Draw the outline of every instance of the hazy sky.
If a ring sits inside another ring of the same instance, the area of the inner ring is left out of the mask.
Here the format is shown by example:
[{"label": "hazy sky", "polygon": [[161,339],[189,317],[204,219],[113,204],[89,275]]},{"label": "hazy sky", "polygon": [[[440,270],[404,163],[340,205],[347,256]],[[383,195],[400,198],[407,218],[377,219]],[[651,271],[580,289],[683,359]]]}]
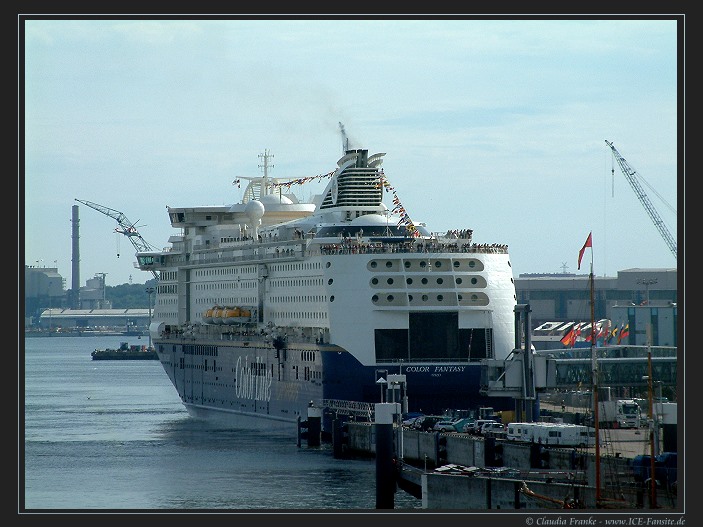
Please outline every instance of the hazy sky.
[{"label": "hazy sky", "polygon": [[[19,64],[24,98],[24,190],[25,264],[57,268],[71,288],[72,206],[80,205],[80,282],[106,272],[106,284],[143,283],[153,276],[134,267],[134,249],[127,238],[114,232],[115,220],[74,200],[86,200],[123,212],[150,244],[162,249],[172,233],[165,207],[233,204],[241,200],[244,189],[232,184],[237,177],[260,175],[261,154],[267,149],[274,155],[271,176],[294,179],[329,173],[343,153],[342,123],[351,147],[386,153],[383,170],[411,218],[433,231],[472,228],[475,242],[508,244],[515,278],[524,273],[577,272],[578,253],[592,230],[595,274],[613,276],[625,268],[676,268],[677,261],[619,168],[604,140],[610,140],[642,178],[640,185],[672,236],[677,237],[677,193],[683,195],[682,175],[677,175],[679,125],[677,20],[653,19],[331,20],[76,20],[27,20],[24,25],[25,62]],[[323,182],[292,187],[303,200],[323,190]],[[591,256],[587,251],[580,273],[587,273]]]}]

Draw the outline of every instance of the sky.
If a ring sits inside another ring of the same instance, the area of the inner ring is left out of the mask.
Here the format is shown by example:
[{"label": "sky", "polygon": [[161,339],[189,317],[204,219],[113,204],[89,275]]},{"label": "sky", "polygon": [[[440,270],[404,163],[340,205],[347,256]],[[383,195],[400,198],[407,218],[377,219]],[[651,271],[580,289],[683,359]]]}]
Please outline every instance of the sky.
[{"label": "sky", "polygon": [[[295,180],[335,170],[346,137],[350,147],[385,153],[384,172],[410,218],[434,232],[470,228],[475,242],[508,244],[514,277],[529,273],[588,273],[592,257],[594,274],[608,277],[630,268],[676,268],[678,262],[647,210],[653,210],[671,236],[683,243],[679,204],[684,192],[680,145],[683,121],[677,21],[671,17],[509,19],[498,16],[491,19],[221,19],[23,19],[24,58],[18,64],[20,105],[20,191],[18,201],[26,266],[57,267],[68,289],[72,283],[72,206],[79,205],[80,284],[104,272],[107,286],[147,282],[153,275],[135,268],[134,248],[127,237],[114,232],[116,220],[75,200],[89,201],[124,214],[147,242],[161,250],[178,231],[170,226],[166,207],[225,205],[242,201],[244,189],[232,183],[239,177],[261,175],[261,153],[272,153],[270,176]],[[606,140],[612,143],[633,170],[650,206],[645,206],[620,169]],[[301,200],[322,192],[324,181],[291,187]],[[591,232],[593,246],[577,271],[578,254]]]}]

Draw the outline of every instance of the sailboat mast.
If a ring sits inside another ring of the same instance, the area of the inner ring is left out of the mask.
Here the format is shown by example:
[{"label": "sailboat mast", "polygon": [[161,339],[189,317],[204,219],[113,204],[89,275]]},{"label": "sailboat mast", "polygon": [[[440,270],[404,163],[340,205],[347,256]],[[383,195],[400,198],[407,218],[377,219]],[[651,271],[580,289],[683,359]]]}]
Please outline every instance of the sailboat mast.
[{"label": "sailboat mast", "polygon": [[648,406],[650,430],[650,447],[651,451],[650,460],[650,508],[657,508],[656,491],[655,464],[656,447],[655,444],[655,425],[653,407],[653,375],[651,349],[651,326],[647,325],[647,345],[648,367]]},{"label": "sailboat mast", "polygon": [[594,425],[595,429],[595,493],[596,507],[599,507],[601,499],[600,442],[599,417],[598,384],[598,365],[595,344],[596,339],[595,332],[594,282],[593,265],[592,261],[589,275],[590,289],[590,305],[591,327],[591,351],[592,373],[593,378],[592,383]]}]

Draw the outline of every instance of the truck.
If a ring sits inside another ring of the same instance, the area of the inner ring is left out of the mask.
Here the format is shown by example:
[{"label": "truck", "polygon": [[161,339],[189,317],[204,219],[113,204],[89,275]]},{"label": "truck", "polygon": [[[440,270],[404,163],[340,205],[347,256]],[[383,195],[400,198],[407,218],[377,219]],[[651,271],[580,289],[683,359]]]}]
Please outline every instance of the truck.
[{"label": "truck", "polygon": [[639,428],[641,419],[641,411],[640,407],[636,401],[632,399],[612,399],[614,400],[599,401],[598,406],[598,416],[599,426],[605,428]]}]

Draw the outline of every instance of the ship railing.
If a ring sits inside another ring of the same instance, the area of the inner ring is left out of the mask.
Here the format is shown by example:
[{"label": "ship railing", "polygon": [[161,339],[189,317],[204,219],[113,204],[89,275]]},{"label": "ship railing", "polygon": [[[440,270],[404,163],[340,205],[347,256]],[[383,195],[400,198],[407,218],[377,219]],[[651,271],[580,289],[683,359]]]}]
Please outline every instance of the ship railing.
[{"label": "ship railing", "polygon": [[356,401],[329,399],[322,399],[322,407],[339,414],[362,416],[368,418],[369,422],[374,419],[375,406],[371,403]]},{"label": "ship railing", "polygon": [[437,243],[433,242],[423,243],[412,243],[398,244],[350,241],[337,244],[326,244],[314,247],[308,250],[308,255],[314,255],[318,254],[329,255],[358,254],[421,253],[489,253],[508,254],[508,246],[503,244],[447,243]]},{"label": "ship railing", "polygon": [[239,262],[256,263],[268,262],[273,259],[286,260],[299,260],[305,256],[328,255],[387,254],[397,253],[416,254],[437,253],[480,254],[508,254],[507,244],[487,244],[427,241],[415,240],[403,243],[388,243],[357,241],[355,238],[333,244],[310,244],[310,240],[296,240],[245,244],[250,254],[233,254],[243,248],[222,247],[209,249],[205,252],[201,252],[185,255],[181,253],[163,256],[169,260],[162,266],[183,265],[222,264],[226,265]]}]

